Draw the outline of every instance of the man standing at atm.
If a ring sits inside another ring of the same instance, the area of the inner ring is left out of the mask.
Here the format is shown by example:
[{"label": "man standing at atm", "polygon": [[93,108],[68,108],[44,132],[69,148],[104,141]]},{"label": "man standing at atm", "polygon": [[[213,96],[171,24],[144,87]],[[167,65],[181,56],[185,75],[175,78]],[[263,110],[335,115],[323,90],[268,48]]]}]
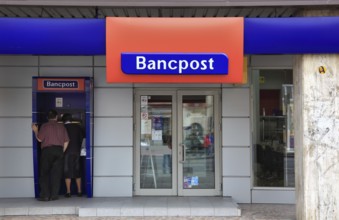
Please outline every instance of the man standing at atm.
[{"label": "man standing at atm", "polygon": [[36,139],[41,143],[40,171],[40,196],[37,200],[42,201],[57,200],[58,198],[60,186],[61,181],[63,172],[63,154],[67,148],[69,141],[69,137],[66,129],[62,123],[57,122],[58,113],[54,110],[49,110],[47,114],[48,116],[48,122],[43,124],[39,130],[37,124],[32,124],[32,129],[35,134]]}]

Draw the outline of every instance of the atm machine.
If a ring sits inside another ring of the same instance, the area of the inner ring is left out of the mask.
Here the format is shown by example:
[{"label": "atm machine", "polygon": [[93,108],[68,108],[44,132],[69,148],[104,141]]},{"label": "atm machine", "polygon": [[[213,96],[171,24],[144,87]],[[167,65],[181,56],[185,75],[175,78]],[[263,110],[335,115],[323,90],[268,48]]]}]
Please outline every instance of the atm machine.
[{"label": "atm machine", "polygon": [[[69,78],[65,77],[61,78],[49,77],[33,77],[32,98],[32,122],[38,124],[38,126],[48,121],[47,118],[47,111],[54,108],[58,113],[58,120],[62,123],[61,118],[63,113],[72,113],[74,123],[80,123],[85,132],[86,156],[81,156],[82,164],[82,190],[83,194],[90,198],[93,196],[93,177],[92,179],[93,157],[93,79],[90,77],[75,77]],[[39,176],[40,144],[33,135],[33,155],[34,177],[35,197],[38,198],[40,193],[39,182]],[[60,194],[64,194],[65,188],[64,178],[62,180]],[[74,188],[75,184],[72,179],[72,188]]]}]

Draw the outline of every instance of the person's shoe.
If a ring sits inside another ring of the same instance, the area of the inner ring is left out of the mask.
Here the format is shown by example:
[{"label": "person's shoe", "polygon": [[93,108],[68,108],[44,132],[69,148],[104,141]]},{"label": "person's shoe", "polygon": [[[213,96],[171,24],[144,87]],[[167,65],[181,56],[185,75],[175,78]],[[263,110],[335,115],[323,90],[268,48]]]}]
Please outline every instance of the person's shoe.
[{"label": "person's shoe", "polygon": [[78,192],[77,196],[80,197],[82,197],[82,192]]},{"label": "person's shoe", "polygon": [[49,198],[45,197],[41,197],[36,199],[39,201],[49,201]]},{"label": "person's shoe", "polygon": [[51,201],[58,200],[59,199],[56,195],[55,197],[51,197],[50,199]]},{"label": "person's shoe", "polygon": [[71,194],[70,193],[66,193],[65,196],[66,198],[70,198],[71,196]]}]

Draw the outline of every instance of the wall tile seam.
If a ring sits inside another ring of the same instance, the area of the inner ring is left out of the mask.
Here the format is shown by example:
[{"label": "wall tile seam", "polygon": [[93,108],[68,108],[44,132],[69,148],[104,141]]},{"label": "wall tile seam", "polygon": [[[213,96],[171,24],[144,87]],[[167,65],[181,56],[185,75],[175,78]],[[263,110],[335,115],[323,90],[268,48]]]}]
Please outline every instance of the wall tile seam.
[{"label": "wall tile seam", "polygon": [[26,67],[31,68],[38,68],[38,64],[34,64],[30,65],[26,64],[20,65],[1,65],[0,63],[0,68],[28,68]]},{"label": "wall tile seam", "polygon": [[[102,68],[104,67],[90,66],[29,66],[31,69],[31,67],[38,68],[90,68],[94,70],[94,74],[95,72],[95,68]],[[74,76],[75,78],[78,77],[83,77],[81,76]],[[101,73],[97,73],[93,75],[99,74]],[[87,76],[82,76],[85,77],[90,77],[86,75]],[[66,76],[69,77],[74,77],[72,76]],[[106,76],[106,71],[105,74]],[[50,76],[45,76],[48,77]],[[55,76],[58,77],[60,76]]]},{"label": "wall tile seam", "polygon": [[249,119],[252,117],[250,116],[234,116],[222,115],[222,118],[240,118]]},{"label": "wall tile seam", "polygon": [[254,191],[274,191],[278,192],[291,191],[295,191],[295,188],[293,187],[263,187],[253,186],[251,190]]},{"label": "wall tile seam", "polygon": [[[0,116],[0,120],[4,120],[6,119],[15,121],[13,120],[26,120],[28,119],[32,121],[32,116]],[[27,126],[28,126],[29,129],[31,125],[31,124],[30,122]],[[26,124],[23,125],[26,126]]]},{"label": "wall tile seam", "polygon": [[0,176],[0,179],[32,179],[35,177],[33,176]]},{"label": "wall tile seam", "polygon": [[10,116],[6,115],[2,115],[1,114],[0,119],[31,119],[32,117],[32,115],[22,116],[21,114],[20,116],[18,115],[12,116],[14,115]]},{"label": "wall tile seam", "polygon": [[[95,63],[91,65],[86,64],[86,65],[77,64],[75,65],[63,65],[59,66],[55,64],[54,65],[42,64],[38,65],[40,64],[37,62],[36,63],[29,65],[31,64],[22,64],[4,65],[0,64],[0,67],[32,67],[94,67],[105,68],[107,67],[106,64],[95,64]],[[1,59],[1,55],[0,57]]]},{"label": "wall tile seam", "polygon": [[133,145],[108,145],[110,146],[106,145],[93,145],[93,148],[133,148]]},{"label": "wall tile seam", "polygon": [[0,89],[32,89],[32,86],[0,86]]},{"label": "wall tile seam", "polygon": [[[97,119],[95,118],[99,119],[104,118],[104,119],[111,118],[119,118],[124,119],[124,118],[128,119],[133,118],[133,115],[123,116],[99,116],[94,114],[94,117],[92,118]],[[95,114],[95,111],[94,112]]]},{"label": "wall tile seam", "polygon": [[4,146],[0,145],[0,149],[32,149],[33,151],[32,145],[22,146]]},{"label": "wall tile seam", "polygon": [[250,89],[248,85],[247,84],[242,86],[237,86],[235,87],[231,85],[230,86],[224,85],[221,86],[221,90],[223,91],[224,90],[239,89]]},{"label": "wall tile seam", "polygon": [[223,178],[251,178],[251,176],[245,175],[238,175],[240,176],[236,175],[222,175]]},{"label": "wall tile seam", "polygon": [[94,90],[99,89],[133,89],[133,87],[122,86],[120,87],[114,87],[113,85],[111,86],[99,86],[101,85],[98,86],[94,85]]},{"label": "wall tile seam", "polygon": [[[47,68],[52,69],[57,68],[55,69],[64,68],[70,69],[81,68],[94,69],[94,67],[92,66],[39,66],[38,68],[42,69],[46,69]],[[65,76],[68,77],[72,77],[76,78],[77,77],[82,77],[80,76]],[[55,76],[58,77],[63,77],[61,76]],[[47,76],[45,77],[49,77],[51,76]],[[43,75],[42,77],[44,77]],[[85,75],[84,77],[86,77]]]},{"label": "wall tile seam", "polygon": [[253,71],[254,70],[272,70],[287,69],[293,69],[293,66],[287,65],[285,66],[273,66],[275,67],[267,66],[253,66],[251,67]]},{"label": "wall tile seam", "polygon": [[239,149],[240,148],[245,149],[249,149],[252,147],[250,146],[242,146],[244,145],[240,146],[242,145],[237,146],[231,145],[222,145],[222,148],[227,148],[228,149],[232,148]]},{"label": "wall tile seam", "polygon": [[[237,86],[231,85],[233,87],[222,87],[222,90],[235,89],[250,89],[251,88],[249,84],[246,84],[242,85],[235,85]],[[221,84],[222,86],[225,85],[229,85],[227,84]]]},{"label": "wall tile seam", "polygon": [[75,68],[83,67],[90,68],[106,68],[106,66],[93,66],[83,65],[85,66],[79,65],[68,65],[64,66],[52,65],[15,65],[17,66],[9,65],[0,65],[0,68],[47,68],[45,67],[57,68],[61,67],[62,68],[70,68],[68,67]]},{"label": "wall tile seam", "polygon": [[133,175],[93,175],[93,178],[113,178],[111,177],[118,178],[133,178]]}]

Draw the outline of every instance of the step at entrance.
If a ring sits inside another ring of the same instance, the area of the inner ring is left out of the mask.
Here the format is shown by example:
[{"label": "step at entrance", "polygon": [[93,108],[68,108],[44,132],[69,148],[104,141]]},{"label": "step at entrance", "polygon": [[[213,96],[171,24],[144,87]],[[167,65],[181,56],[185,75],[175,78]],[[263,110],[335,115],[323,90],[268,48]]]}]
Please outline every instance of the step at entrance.
[{"label": "step at entrance", "polygon": [[96,207],[92,205],[85,207],[79,207],[79,216],[241,216],[241,211],[238,205],[230,197],[135,197],[133,198],[127,198],[108,200],[100,204],[100,207]]},{"label": "step at entrance", "polygon": [[226,216],[241,216],[241,208],[229,197],[126,197],[104,198],[82,198],[73,197],[69,198],[61,198],[55,201],[43,202],[37,201],[33,198],[17,199],[0,199],[0,216],[17,215],[78,215],[82,217],[91,216]]}]

